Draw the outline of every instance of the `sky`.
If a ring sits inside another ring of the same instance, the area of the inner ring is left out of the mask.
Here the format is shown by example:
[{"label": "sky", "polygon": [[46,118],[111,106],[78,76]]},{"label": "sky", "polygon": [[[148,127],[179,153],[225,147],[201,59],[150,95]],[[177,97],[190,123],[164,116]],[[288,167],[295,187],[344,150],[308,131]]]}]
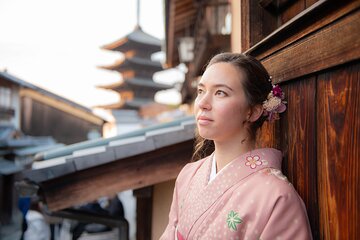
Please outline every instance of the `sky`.
[{"label": "sky", "polygon": [[[10,74],[85,106],[90,107],[119,102],[118,94],[112,91],[96,88],[96,86],[105,85],[119,81],[121,78],[118,72],[101,69],[97,66],[104,66],[112,64],[121,57],[121,53],[100,49],[103,45],[113,42],[133,31],[137,21],[136,12],[137,0],[0,0],[0,71],[7,70]],[[164,41],[164,19],[163,0],[142,0],[140,6],[140,25],[144,31]],[[155,81],[171,84],[177,81],[181,81],[183,76],[179,71],[172,70],[154,75]],[[172,92],[158,96],[157,100],[163,103],[165,99],[171,99],[168,103],[176,103],[180,100],[178,95]]]}]

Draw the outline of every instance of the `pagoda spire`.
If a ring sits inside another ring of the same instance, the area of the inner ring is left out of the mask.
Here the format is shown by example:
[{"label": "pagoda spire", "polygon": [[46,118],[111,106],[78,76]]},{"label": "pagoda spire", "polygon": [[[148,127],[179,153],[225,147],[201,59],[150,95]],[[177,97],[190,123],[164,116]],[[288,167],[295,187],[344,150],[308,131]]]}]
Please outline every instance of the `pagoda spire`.
[{"label": "pagoda spire", "polygon": [[136,27],[140,27],[140,0],[137,0],[137,16]]}]

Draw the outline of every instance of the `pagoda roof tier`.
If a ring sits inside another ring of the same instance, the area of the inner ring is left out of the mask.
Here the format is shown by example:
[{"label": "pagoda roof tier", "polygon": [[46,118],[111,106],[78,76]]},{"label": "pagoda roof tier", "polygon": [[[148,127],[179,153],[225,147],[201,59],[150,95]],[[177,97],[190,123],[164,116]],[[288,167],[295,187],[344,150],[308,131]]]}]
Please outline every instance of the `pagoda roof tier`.
[{"label": "pagoda roof tier", "polygon": [[153,89],[158,91],[160,90],[164,90],[172,88],[172,86],[165,84],[157,83],[149,79],[137,78],[133,78],[129,79],[125,79],[122,81],[121,81],[107,85],[99,86],[97,87],[102,88],[117,91],[121,91],[127,85],[149,89]]},{"label": "pagoda roof tier", "polygon": [[141,70],[145,68],[149,71],[155,72],[163,70],[163,68],[160,62],[154,61],[149,60],[151,59],[147,59],[136,57],[133,57],[129,58],[125,58],[116,62],[112,65],[108,66],[100,66],[100,68],[122,72],[122,71],[133,70],[136,72],[136,69]]},{"label": "pagoda roof tier", "polygon": [[153,36],[148,34],[143,31],[142,30],[140,26],[136,26],[134,30],[129,34],[118,40],[112,43],[103,46],[102,48],[108,50],[124,52],[135,49],[140,49],[153,53],[153,52],[157,52],[161,50],[161,40]]},{"label": "pagoda roof tier", "polygon": [[131,100],[123,100],[119,102],[112,104],[105,105],[99,106],[98,107],[106,109],[125,109],[138,110],[143,106],[152,103],[154,103],[154,101],[147,99],[139,98],[135,98]]}]

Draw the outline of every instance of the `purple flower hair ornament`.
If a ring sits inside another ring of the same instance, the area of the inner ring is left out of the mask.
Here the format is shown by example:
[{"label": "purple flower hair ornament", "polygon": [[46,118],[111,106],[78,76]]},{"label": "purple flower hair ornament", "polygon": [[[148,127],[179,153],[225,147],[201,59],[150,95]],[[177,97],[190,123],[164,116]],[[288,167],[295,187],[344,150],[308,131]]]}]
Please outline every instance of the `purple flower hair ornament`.
[{"label": "purple flower hair ornament", "polygon": [[273,87],[271,91],[268,95],[266,100],[263,103],[263,108],[264,110],[262,115],[267,116],[267,120],[271,122],[275,120],[279,119],[279,113],[285,112],[286,108],[286,101],[284,101],[285,97],[285,95],[281,88],[277,85],[273,85]]}]

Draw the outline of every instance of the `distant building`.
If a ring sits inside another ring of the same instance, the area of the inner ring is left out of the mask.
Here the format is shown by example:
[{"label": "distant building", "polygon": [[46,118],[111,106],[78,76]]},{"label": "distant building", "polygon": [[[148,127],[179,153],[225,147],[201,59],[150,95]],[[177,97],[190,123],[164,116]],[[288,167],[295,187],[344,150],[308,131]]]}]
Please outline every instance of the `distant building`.
[{"label": "distant building", "polygon": [[92,113],[91,109],[85,107],[62,97],[18,78],[6,72],[0,72],[0,122],[7,122],[13,124],[14,127],[21,130],[25,134],[33,136],[51,136],[58,142],[66,144],[70,144],[102,136],[102,130],[105,120]]},{"label": "distant building", "polygon": [[5,71],[0,73],[0,216],[1,224],[6,224],[10,222],[13,216],[13,211],[16,207],[17,198],[14,189],[14,182],[19,178],[18,173],[29,166],[32,163],[34,155],[40,152],[53,149],[68,144],[75,143],[93,138],[100,138],[102,135],[102,128],[105,122],[103,119],[93,114],[89,109],[41,88],[29,83],[14,76]]},{"label": "distant building", "polygon": [[167,106],[155,102],[154,97],[157,91],[172,88],[169,85],[157,83],[153,81],[153,73],[163,70],[161,63],[150,58],[152,54],[161,50],[161,41],[158,39],[146,33],[137,25],[133,32],[114,42],[103,46],[103,49],[114,51],[119,51],[124,53],[124,58],[109,66],[104,66],[100,68],[119,72],[122,76],[122,80],[112,84],[98,87],[118,92],[120,96],[120,102],[100,107],[108,109],[111,109],[117,123],[118,130],[118,134],[134,130],[154,123],[151,119],[159,113],[168,109]]}]

